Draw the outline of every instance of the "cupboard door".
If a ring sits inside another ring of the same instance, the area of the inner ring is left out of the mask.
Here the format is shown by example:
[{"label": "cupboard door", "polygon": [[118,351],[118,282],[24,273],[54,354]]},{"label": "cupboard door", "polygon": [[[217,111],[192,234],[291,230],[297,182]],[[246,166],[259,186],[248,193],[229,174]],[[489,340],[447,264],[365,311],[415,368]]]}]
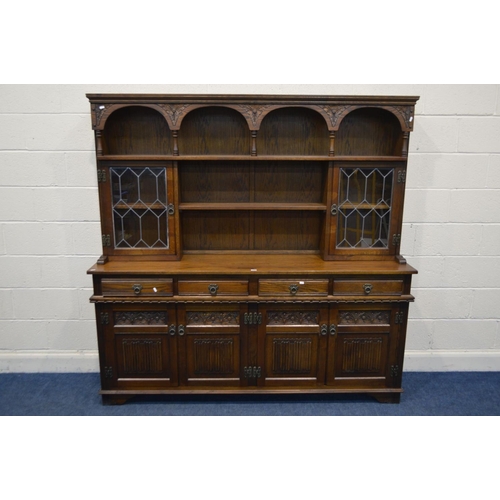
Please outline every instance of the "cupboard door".
[{"label": "cupboard door", "polygon": [[238,386],[243,385],[242,368],[244,361],[241,354],[246,352],[246,346],[247,328],[241,320],[246,310],[246,305],[231,305],[193,305],[187,304],[178,306],[179,323],[178,328],[180,375],[181,385],[196,386]]},{"label": "cupboard door", "polygon": [[397,309],[390,306],[356,305],[352,304],[340,307],[331,311],[331,323],[329,335],[327,371],[327,384],[339,387],[353,388],[360,387],[392,387],[392,380],[396,358],[393,347],[396,342],[398,332],[396,322]]},{"label": "cupboard door", "polygon": [[176,319],[175,306],[136,304],[124,306],[104,306],[100,320],[104,325],[105,359],[101,364],[107,388],[127,389],[134,388],[162,388],[178,385],[177,362],[177,340],[175,336]]},{"label": "cupboard door", "polygon": [[329,255],[359,255],[394,255],[399,249],[401,219],[398,215],[402,209],[404,185],[401,181],[404,177],[401,172],[405,171],[403,167],[398,168],[382,163],[376,163],[369,166],[365,163],[337,163],[334,172],[334,183],[330,213],[330,221],[331,227],[329,249]]},{"label": "cupboard door", "polygon": [[100,172],[100,193],[103,228],[103,251],[105,255],[152,256],[156,255],[173,256],[179,252],[176,243],[177,210],[174,195],[174,181],[175,173],[172,164],[135,162],[102,162]]},{"label": "cupboard door", "polygon": [[268,305],[260,307],[261,323],[258,327],[258,362],[260,372],[257,380],[258,386],[313,386],[324,383],[328,320],[328,308],[320,305],[312,306],[302,305]]}]

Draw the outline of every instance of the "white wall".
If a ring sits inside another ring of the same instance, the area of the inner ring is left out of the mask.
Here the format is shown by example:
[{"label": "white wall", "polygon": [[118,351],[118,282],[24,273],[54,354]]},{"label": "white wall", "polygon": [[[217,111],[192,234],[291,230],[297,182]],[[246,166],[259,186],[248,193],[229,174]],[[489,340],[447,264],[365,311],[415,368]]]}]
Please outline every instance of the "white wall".
[{"label": "white wall", "polygon": [[411,304],[405,370],[500,370],[500,85],[122,85],[0,85],[0,371],[89,371],[98,369],[94,311],[88,300],[91,293],[91,280],[86,271],[101,253],[97,187],[89,107],[85,92],[141,92],[354,94],[421,95],[416,111],[415,130],[411,136],[402,253],[420,272],[414,279],[415,304]]}]

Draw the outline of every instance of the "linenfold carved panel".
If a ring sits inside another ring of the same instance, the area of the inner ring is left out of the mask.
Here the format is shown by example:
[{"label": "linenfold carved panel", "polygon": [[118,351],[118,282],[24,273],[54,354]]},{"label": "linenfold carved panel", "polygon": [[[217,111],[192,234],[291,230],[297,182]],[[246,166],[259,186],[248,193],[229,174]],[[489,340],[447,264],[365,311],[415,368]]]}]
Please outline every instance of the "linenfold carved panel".
[{"label": "linenfold carved panel", "polygon": [[144,375],[161,373],[163,364],[162,355],[162,343],[161,339],[126,339],[122,340],[123,358],[123,369],[125,374],[140,374]]},{"label": "linenfold carved panel", "polygon": [[343,343],[342,370],[342,374],[371,373],[380,373],[382,369],[381,363],[382,357],[383,338],[345,338]]},{"label": "linenfold carved panel", "polygon": [[273,341],[273,364],[272,369],[274,374],[306,374],[311,372],[312,366],[312,340],[309,338],[275,338]]},{"label": "linenfold carved panel", "polygon": [[195,338],[193,344],[194,350],[193,354],[194,368],[194,373],[199,376],[203,375],[207,376],[224,375],[232,374],[234,370],[234,344],[233,339],[227,338]]}]

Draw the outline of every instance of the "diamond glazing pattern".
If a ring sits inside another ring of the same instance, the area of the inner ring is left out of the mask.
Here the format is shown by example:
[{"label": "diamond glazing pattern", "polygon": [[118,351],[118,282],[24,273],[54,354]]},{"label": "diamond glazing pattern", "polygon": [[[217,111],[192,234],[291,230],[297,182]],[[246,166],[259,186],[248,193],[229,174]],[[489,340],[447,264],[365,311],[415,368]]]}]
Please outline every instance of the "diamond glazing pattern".
[{"label": "diamond glazing pattern", "polygon": [[393,181],[393,170],[374,168],[367,169],[355,168],[340,168],[338,219],[337,248],[387,248],[390,225]]},{"label": "diamond glazing pattern", "polygon": [[113,216],[113,221],[115,241],[115,248],[169,248],[168,231],[168,203],[166,191],[166,180],[165,169],[145,167],[144,168],[112,167],[110,170],[112,190]]}]

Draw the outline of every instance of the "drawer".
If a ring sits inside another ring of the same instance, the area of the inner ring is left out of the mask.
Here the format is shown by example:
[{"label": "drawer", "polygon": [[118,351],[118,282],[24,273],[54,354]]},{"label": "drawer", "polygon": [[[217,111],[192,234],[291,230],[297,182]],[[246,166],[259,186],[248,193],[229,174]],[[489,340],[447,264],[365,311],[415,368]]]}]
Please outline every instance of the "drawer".
[{"label": "drawer", "polygon": [[317,280],[313,279],[309,280],[294,280],[288,279],[284,280],[262,279],[259,282],[259,295],[264,296],[280,295],[283,296],[302,296],[306,295],[313,296],[328,296],[329,280]]},{"label": "drawer", "polygon": [[248,281],[244,280],[216,280],[206,281],[178,280],[178,295],[222,296],[233,295],[248,295]]},{"label": "drawer", "polygon": [[366,280],[354,279],[335,279],[333,287],[333,295],[344,295],[363,296],[376,295],[380,296],[387,295],[401,295],[403,290],[403,280],[384,280],[367,278]]},{"label": "drawer", "polygon": [[173,279],[142,279],[138,278],[137,280],[113,279],[104,278],[102,281],[102,294],[105,296],[173,296]]}]

